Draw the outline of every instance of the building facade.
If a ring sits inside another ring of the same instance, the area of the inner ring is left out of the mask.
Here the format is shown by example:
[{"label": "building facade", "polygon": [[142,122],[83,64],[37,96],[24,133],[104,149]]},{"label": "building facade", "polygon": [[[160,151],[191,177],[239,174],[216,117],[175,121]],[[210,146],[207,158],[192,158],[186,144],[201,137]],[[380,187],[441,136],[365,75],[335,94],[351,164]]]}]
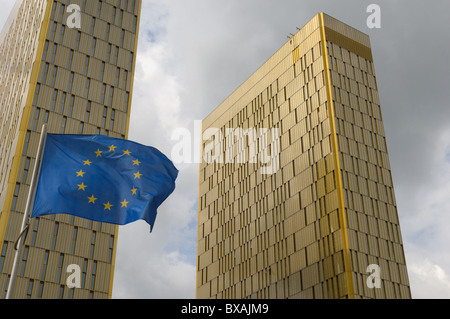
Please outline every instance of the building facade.
[{"label": "building facade", "polygon": [[[141,4],[139,0],[18,0],[0,36],[0,193],[0,299],[5,297],[14,258],[14,244],[18,237],[31,178],[40,133],[43,123],[47,124],[49,133],[80,134],[99,134],[126,139],[128,132]],[[68,215],[32,218],[21,260],[14,298],[111,298],[118,230],[117,226],[78,218]],[[70,288],[66,285],[66,281],[73,271],[68,265],[76,265],[80,268],[81,288]]]},{"label": "building facade", "polygon": [[[196,298],[411,298],[410,289],[389,161],[369,36],[321,12],[302,28],[247,80],[202,121],[202,139],[203,160],[200,164]],[[268,164],[253,152],[270,154],[275,163],[270,172],[260,171]],[[255,132],[264,128],[279,135],[262,143]]]}]

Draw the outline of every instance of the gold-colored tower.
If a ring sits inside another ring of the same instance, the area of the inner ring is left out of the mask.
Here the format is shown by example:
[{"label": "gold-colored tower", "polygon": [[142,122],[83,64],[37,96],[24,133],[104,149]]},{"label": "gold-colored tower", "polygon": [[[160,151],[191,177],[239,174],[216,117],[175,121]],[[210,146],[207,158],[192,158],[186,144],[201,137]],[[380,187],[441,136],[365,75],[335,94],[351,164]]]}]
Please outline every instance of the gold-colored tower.
[{"label": "gold-colored tower", "polygon": [[[82,134],[100,134],[123,138],[127,138],[135,64],[141,0],[18,0],[0,36],[0,210],[0,299],[5,297],[11,271],[14,252],[14,243],[18,237],[41,128],[46,122],[49,133]],[[20,265],[14,298],[111,298],[118,230],[117,226],[82,219],[67,215],[32,218]],[[72,264],[79,265],[81,272],[81,288],[70,288],[65,284],[70,273],[67,267]]]},{"label": "gold-colored tower", "polygon": [[[204,156],[200,165],[198,231],[197,298],[411,298],[410,290],[378,93],[369,36],[321,12],[296,33],[265,63],[202,122],[202,133],[218,131],[222,134],[203,136],[202,149],[210,151],[216,147],[225,155]],[[262,174],[260,168],[268,165],[253,157],[251,149],[269,152],[276,161],[275,170],[270,174]],[[248,132],[251,128],[273,130],[280,138],[267,141],[267,149]],[[237,128],[246,133],[231,135],[232,140],[221,139]]]}]

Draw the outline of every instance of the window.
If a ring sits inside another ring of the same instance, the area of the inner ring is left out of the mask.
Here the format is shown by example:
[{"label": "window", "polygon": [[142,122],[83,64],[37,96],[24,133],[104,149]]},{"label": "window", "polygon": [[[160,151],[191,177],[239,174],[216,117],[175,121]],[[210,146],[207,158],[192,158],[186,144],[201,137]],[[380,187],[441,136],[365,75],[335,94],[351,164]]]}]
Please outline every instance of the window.
[{"label": "window", "polygon": [[62,22],[64,17],[65,9],[65,5],[63,4],[61,4],[60,11],[60,15],[59,13],[60,18],[59,22]]},{"label": "window", "polygon": [[[33,233],[32,234],[31,245],[34,246],[36,241],[37,232],[39,227],[39,218],[35,218],[34,221]],[[28,161],[28,158],[27,159]]]},{"label": "window", "polygon": [[41,281],[45,281],[46,272],[47,268],[49,255],[49,251],[47,249],[45,252],[43,266],[42,265],[41,277],[40,279]]},{"label": "window", "polygon": [[39,285],[38,294],[38,298],[42,298],[43,293],[44,283],[43,281],[40,281]]},{"label": "window", "polygon": [[110,23],[107,23],[106,32],[105,41],[108,42],[109,42],[110,28]]},{"label": "window", "polygon": [[46,59],[47,54],[48,50],[49,42],[47,39],[45,42],[44,49],[42,57],[42,60],[45,61]]},{"label": "window", "polygon": [[105,68],[105,63],[103,60],[101,64],[100,76],[100,80],[103,81],[104,74]]},{"label": "window", "polygon": [[[67,118],[65,115],[63,118],[61,129],[61,130],[62,135],[65,131],[65,129],[67,122]],[[54,218],[54,215],[53,216]]]},{"label": "window", "polygon": [[74,95],[71,95],[71,98],[69,106],[68,116],[71,117],[72,117],[73,110],[75,97]]},{"label": "window", "polygon": [[33,126],[33,131],[36,131],[39,118],[40,112],[40,108],[36,108],[34,119]]},{"label": "window", "polygon": [[127,87],[128,71],[126,70],[124,70],[123,85],[123,90],[126,90],[127,88]]},{"label": "window", "polygon": [[95,289],[96,269],[97,271],[97,261],[94,261],[93,264],[92,274],[91,281],[91,285],[90,289],[93,290]]},{"label": "window", "polygon": [[84,290],[86,280],[87,270],[88,260],[86,259],[84,259],[82,273],[81,284],[81,288],[83,288]]},{"label": "window", "polygon": [[55,44],[57,43],[53,44],[53,47],[51,55],[50,62],[52,64],[54,64],[56,54],[57,50],[57,44]]},{"label": "window", "polygon": [[45,83],[46,83],[47,75],[48,75],[49,63],[45,63],[44,68],[42,79],[42,82]]},{"label": "window", "polygon": [[86,56],[85,61],[84,71],[84,75],[87,76],[88,72],[89,65],[90,59],[90,57],[88,56]]},{"label": "window", "polygon": [[34,280],[30,279],[29,282],[27,292],[27,299],[31,299],[32,293],[34,282]]},{"label": "window", "polygon": [[65,31],[65,27],[63,24],[61,27],[60,34],[59,43],[62,44],[63,44],[64,37]]},{"label": "window", "polygon": [[50,41],[54,42],[52,41],[54,41],[57,25],[57,22],[53,22],[53,23],[50,36]]},{"label": "window", "polygon": [[89,95],[90,82],[90,78],[87,78],[85,90],[85,94],[84,95],[85,99],[87,99]]},{"label": "window", "polygon": [[124,47],[124,45],[125,31],[123,28],[121,32],[120,45],[122,47]]},{"label": "window", "polygon": [[53,70],[52,77],[52,78],[50,86],[53,87],[54,87],[57,75],[58,67],[56,66],[55,65]]},{"label": "window", "polygon": [[115,128],[114,127],[115,114],[115,110],[112,110],[111,113],[110,128],[111,129]]},{"label": "window", "polygon": [[38,83],[37,82],[35,92],[33,100],[33,106],[36,106],[37,103],[40,90],[40,84]]},{"label": "window", "polygon": [[22,178],[22,183],[25,184],[27,180],[30,164],[31,158],[29,157],[27,157],[25,162],[23,175]]},{"label": "window", "polygon": [[106,88],[106,84],[104,84],[102,85],[101,100],[101,104],[104,104],[105,98]]},{"label": "window", "polygon": [[[114,93],[114,87],[110,87],[109,98],[108,105],[111,106],[112,106],[113,97]],[[112,112],[114,112],[113,110]],[[113,121],[113,118],[112,119]]]},{"label": "window", "polygon": [[27,130],[26,137],[25,135],[25,140],[23,150],[23,155],[26,155],[28,150],[28,148],[30,137],[31,131]]},{"label": "window", "polygon": [[11,207],[11,211],[15,211],[17,204],[17,202],[19,194],[20,188],[20,183],[16,183],[14,191],[13,196]]},{"label": "window", "polygon": [[126,101],[125,102],[125,111],[127,114],[128,110],[128,106],[130,101],[129,100],[129,92],[126,92],[125,97]]},{"label": "window", "polygon": [[116,46],[115,49],[114,55],[114,59],[113,64],[116,65],[117,65],[119,52],[119,47]]},{"label": "window", "polygon": [[112,258],[114,245],[114,237],[112,234],[110,237],[110,241],[108,253],[108,262],[110,263],[112,262]]},{"label": "window", "polygon": [[72,65],[73,60],[74,50],[71,49],[69,53],[67,68],[70,70]]},{"label": "window", "polygon": [[97,17],[101,18],[99,17],[101,17],[102,1],[100,0],[98,4],[97,11]]},{"label": "window", "polygon": [[2,249],[0,255],[0,272],[2,272],[5,259],[7,251],[8,243],[9,242],[4,241],[3,244]]},{"label": "window", "polygon": [[64,113],[64,109],[66,98],[66,94],[67,93],[63,92],[60,105],[60,114],[63,114]]},{"label": "window", "polygon": [[91,24],[90,35],[93,35],[94,34],[95,24],[96,20],[95,17],[92,17]]},{"label": "window", "polygon": [[[55,250],[56,244],[57,234],[58,236],[59,223],[57,222],[55,222],[54,228],[52,241],[51,250]],[[65,127],[65,124],[64,125]]]},{"label": "window", "polygon": [[51,14],[50,20],[54,20],[54,17],[56,8],[57,2],[53,2],[53,4]]},{"label": "window", "polygon": [[104,109],[102,121],[102,128],[105,128],[106,122],[107,112],[107,108],[105,105]]},{"label": "window", "polygon": [[81,33],[79,30],[77,33],[75,48],[76,51],[80,50],[79,49],[79,45],[81,37]]},{"label": "window", "polygon": [[130,52],[129,68],[129,70],[132,70],[133,64],[133,60],[134,56],[133,52]]},{"label": "window", "polygon": [[119,26],[122,27],[123,21],[123,10],[120,10],[119,17]]},{"label": "window", "polygon": [[111,52],[112,48],[111,44],[108,44],[108,46],[106,60],[108,63],[110,60]]},{"label": "window", "polygon": [[132,32],[135,33],[136,33],[137,27],[137,16],[133,16]]},{"label": "window", "polygon": [[69,77],[69,81],[68,92],[71,93],[72,91],[74,76],[74,72],[71,72],[70,76]]},{"label": "window", "polygon": [[95,38],[93,38],[93,42],[91,50],[91,56],[93,57],[95,56],[95,52],[97,39]]},{"label": "window", "polygon": [[89,258],[92,259],[93,259],[94,255],[95,242],[96,238],[96,231],[93,231],[92,233],[90,249]]},{"label": "window", "polygon": [[89,122],[90,115],[91,109],[91,101],[88,101],[87,106],[85,118],[85,122]]},{"label": "window", "polygon": [[58,91],[59,90],[55,89],[52,96],[51,107],[51,108],[52,113],[55,109],[56,101],[57,99]]},{"label": "window", "polygon": [[21,267],[19,274],[19,276],[21,276],[23,277],[25,273],[26,264],[28,256],[29,246],[25,246],[24,248],[22,260]]},{"label": "window", "polygon": [[59,257],[59,259],[57,271],[57,275],[56,282],[60,284],[62,272],[64,260],[64,254],[61,253]]},{"label": "window", "polygon": [[119,85],[120,73],[120,69],[118,66],[116,70],[115,83],[115,87],[118,87]]}]

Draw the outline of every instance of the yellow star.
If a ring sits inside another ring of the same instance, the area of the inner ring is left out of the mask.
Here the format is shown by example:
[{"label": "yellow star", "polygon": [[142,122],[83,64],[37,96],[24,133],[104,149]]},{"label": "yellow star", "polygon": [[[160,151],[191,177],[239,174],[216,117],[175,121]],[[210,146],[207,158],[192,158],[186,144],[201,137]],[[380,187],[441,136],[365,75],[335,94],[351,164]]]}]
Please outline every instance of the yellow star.
[{"label": "yellow star", "polygon": [[86,165],[91,166],[89,165],[93,163],[88,160],[86,160],[85,162],[84,160],[84,165]]},{"label": "yellow star", "polygon": [[95,153],[97,156],[97,157],[101,157],[101,153],[103,152],[98,149]]},{"label": "yellow star", "polygon": [[137,159],[133,161],[133,165],[135,165],[139,166],[141,162]]},{"label": "yellow star", "polygon": [[89,201],[88,203],[92,203],[95,204],[95,201],[98,199],[93,196],[95,195],[90,196],[92,197],[88,197]]},{"label": "yellow star", "polygon": [[123,150],[123,155],[131,155],[131,152],[129,150],[125,150],[124,152]]},{"label": "yellow star", "polygon": [[132,190],[131,190],[133,195],[137,195],[137,192],[136,194],[137,190],[134,186]]},{"label": "yellow star", "polygon": [[77,171],[77,177],[84,177],[85,171],[84,173],[81,169],[78,173]]},{"label": "yellow star", "polygon": [[142,174],[141,175],[139,171],[136,173],[134,173],[135,179],[141,179],[139,178],[143,175]]},{"label": "yellow star", "polygon": [[115,150],[117,147],[113,145],[112,144],[109,148],[110,153],[111,152],[115,152]]},{"label": "yellow star", "polygon": [[111,207],[114,206],[110,204],[108,200],[108,203],[102,205],[106,206],[105,207],[104,210],[111,210]]},{"label": "yellow star", "polygon": [[124,208],[122,207],[127,207],[127,204],[130,202],[126,201],[126,200],[125,198],[123,202],[119,202],[123,205],[120,207]]},{"label": "yellow star", "polygon": [[82,190],[85,191],[85,189],[87,186],[86,184],[85,186],[83,182],[77,186],[79,187],[78,190]]}]

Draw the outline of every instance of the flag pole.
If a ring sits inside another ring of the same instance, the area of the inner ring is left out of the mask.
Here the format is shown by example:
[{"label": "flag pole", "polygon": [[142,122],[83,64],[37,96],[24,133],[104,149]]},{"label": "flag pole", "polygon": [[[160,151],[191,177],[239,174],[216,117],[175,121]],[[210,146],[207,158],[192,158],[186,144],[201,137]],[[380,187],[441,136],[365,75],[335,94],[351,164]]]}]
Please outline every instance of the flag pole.
[{"label": "flag pole", "polygon": [[19,259],[23,253],[23,249],[25,240],[29,225],[30,219],[31,214],[33,207],[37,184],[37,180],[39,176],[40,169],[47,133],[47,126],[45,123],[42,127],[38,148],[30,186],[26,203],[20,234],[15,244],[15,253],[13,265],[8,287],[7,290],[6,299],[10,299],[14,298],[14,292],[16,287],[17,277],[20,262]]}]

